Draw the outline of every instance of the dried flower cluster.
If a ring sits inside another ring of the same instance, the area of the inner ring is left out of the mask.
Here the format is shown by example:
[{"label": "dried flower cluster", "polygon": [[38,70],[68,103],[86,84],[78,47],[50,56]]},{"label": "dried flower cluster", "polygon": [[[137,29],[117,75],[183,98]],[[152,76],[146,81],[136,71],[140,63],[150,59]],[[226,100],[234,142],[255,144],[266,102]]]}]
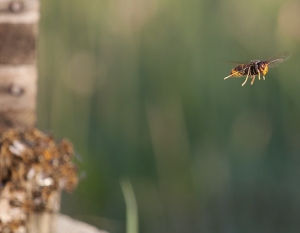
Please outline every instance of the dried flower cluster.
[{"label": "dried flower cluster", "polygon": [[44,133],[36,129],[21,131],[14,128],[3,133],[0,137],[0,208],[0,232],[5,232],[2,230],[10,228],[12,231],[12,225],[16,228],[24,223],[27,219],[29,213],[43,211],[58,212],[60,204],[59,196],[62,189],[70,192],[76,187],[78,182],[76,166],[71,162],[74,152],[71,143],[66,139],[56,142],[52,136]]}]

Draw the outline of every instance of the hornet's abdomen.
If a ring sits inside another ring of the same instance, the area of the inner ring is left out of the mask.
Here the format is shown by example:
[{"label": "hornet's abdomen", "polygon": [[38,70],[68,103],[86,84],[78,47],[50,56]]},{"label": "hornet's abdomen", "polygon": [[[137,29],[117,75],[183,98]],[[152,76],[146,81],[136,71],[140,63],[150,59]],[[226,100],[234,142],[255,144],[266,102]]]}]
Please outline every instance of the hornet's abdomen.
[{"label": "hornet's abdomen", "polygon": [[230,75],[234,77],[239,77],[243,76],[247,74],[248,70],[244,64],[240,64],[242,65],[239,65],[235,67],[231,70]]}]

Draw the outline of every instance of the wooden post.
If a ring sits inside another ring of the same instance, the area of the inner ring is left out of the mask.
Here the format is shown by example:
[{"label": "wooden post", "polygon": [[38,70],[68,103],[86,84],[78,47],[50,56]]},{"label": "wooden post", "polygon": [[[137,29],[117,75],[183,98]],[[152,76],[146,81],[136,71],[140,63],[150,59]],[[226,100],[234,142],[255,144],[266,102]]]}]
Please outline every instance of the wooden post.
[{"label": "wooden post", "polygon": [[[73,152],[71,144],[66,141],[56,142],[52,137],[41,132],[34,128],[36,124],[36,98],[37,86],[36,45],[38,32],[39,0],[0,0],[0,135],[0,232],[14,232],[47,233],[54,232],[54,218],[59,211],[61,190],[69,187],[74,188],[77,183],[76,167],[70,160]],[[72,173],[72,179],[68,174]]]},{"label": "wooden post", "polygon": [[37,82],[36,51],[39,15],[39,0],[0,0],[0,232],[17,233],[43,233],[82,232],[99,233],[100,231],[86,224],[78,222],[59,214],[61,193],[62,190],[72,191],[77,186],[77,168],[72,162],[73,150],[72,145],[66,140],[57,141],[50,135],[45,134],[34,128],[36,124],[36,104]]}]

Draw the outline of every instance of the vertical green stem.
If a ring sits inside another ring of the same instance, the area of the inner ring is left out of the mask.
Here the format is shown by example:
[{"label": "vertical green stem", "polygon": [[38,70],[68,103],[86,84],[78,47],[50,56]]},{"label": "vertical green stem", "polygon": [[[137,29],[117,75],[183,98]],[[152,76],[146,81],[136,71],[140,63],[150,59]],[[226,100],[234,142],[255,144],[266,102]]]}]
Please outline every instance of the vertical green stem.
[{"label": "vertical green stem", "polygon": [[122,178],[120,181],[122,191],[124,196],[126,208],[126,232],[129,233],[138,233],[138,212],[136,200],[131,182],[130,181],[128,178]]}]

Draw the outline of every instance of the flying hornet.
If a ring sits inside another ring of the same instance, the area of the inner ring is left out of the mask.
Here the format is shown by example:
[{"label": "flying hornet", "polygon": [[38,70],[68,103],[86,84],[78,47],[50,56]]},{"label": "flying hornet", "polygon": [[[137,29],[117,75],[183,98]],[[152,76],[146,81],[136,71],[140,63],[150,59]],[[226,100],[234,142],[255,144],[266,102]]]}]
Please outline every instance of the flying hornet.
[{"label": "flying hornet", "polygon": [[248,63],[237,63],[238,65],[231,70],[230,75],[224,78],[224,80],[225,80],[232,77],[239,77],[246,76],[245,80],[242,84],[242,86],[244,86],[249,78],[251,78],[252,79],[251,84],[252,86],[254,82],[257,74],[259,81],[261,73],[263,77],[263,80],[265,80],[265,77],[268,72],[269,68],[277,67],[279,64],[287,60],[291,55],[291,53],[284,53],[275,56],[272,58],[264,61],[260,60],[252,60]]}]

